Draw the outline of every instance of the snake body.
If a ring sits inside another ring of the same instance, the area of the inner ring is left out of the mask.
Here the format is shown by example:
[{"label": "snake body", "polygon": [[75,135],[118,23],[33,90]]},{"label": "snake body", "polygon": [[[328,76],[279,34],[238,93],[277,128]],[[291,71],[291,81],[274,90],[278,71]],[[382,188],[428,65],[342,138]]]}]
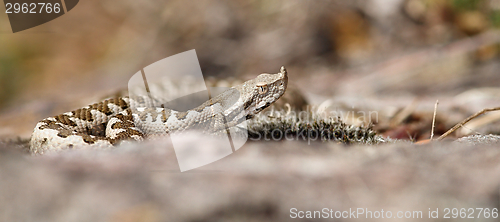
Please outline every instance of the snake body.
[{"label": "snake body", "polygon": [[38,122],[33,132],[30,143],[30,153],[35,154],[42,154],[48,151],[55,151],[69,149],[75,147],[94,147],[98,148],[111,147],[127,140],[141,141],[149,137],[167,135],[191,129],[197,129],[206,132],[215,132],[223,130],[228,127],[235,126],[243,121],[252,117],[278,100],[285,92],[288,82],[287,70],[283,66],[278,74],[261,74],[255,78],[233,87],[212,98],[196,108],[182,112],[162,107],[154,99],[140,97],[117,97],[93,104],[83,108],[44,119]]}]

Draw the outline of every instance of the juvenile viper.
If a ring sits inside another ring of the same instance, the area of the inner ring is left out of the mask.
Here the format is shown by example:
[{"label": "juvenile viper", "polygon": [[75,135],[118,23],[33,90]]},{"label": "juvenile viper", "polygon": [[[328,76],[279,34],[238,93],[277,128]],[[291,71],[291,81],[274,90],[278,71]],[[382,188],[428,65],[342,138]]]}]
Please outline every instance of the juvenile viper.
[{"label": "juvenile viper", "polygon": [[183,112],[160,107],[160,104],[149,98],[139,97],[120,97],[106,100],[80,109],[44,119],[37,123],[30,141],[30,153],[35,154],[42,154],[48,151],[54,151],[78,147],[110,147],[126,140],[140,141],[151,136],[160,135],[166,135],[194,128],[209,132],[214,132],[222,130],[227,127],[235,126],[243,121],[252,117],[278,100],[285,92],[288,82],[287,70],[283,66],[278,74],[261,74],[255,78],[233,87],[193,109]]}]

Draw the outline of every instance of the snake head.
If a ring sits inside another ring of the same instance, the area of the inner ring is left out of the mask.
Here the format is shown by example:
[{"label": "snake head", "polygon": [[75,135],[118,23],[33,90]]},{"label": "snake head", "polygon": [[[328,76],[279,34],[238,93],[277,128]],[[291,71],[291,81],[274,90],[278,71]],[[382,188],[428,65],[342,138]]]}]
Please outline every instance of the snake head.
[{"label": "snake head", "polygon": [[288,77],[287,72],[284,66],[282,66],[279,73],[275,74],[266,74],[268,73],[261,74],[254,79],[250,80],[246,82],[241,85],[235,87],[240,93],[240,104],[243,104],[243,109],[245,113],[247,119],[252,117],[275,102],[284,95],[287,87],[288,81]]}]

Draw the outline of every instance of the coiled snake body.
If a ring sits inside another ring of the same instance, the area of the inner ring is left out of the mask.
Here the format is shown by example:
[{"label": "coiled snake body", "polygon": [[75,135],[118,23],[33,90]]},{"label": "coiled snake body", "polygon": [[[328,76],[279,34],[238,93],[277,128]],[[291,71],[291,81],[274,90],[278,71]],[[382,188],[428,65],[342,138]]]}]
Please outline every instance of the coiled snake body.
[{"label": "coiled snake body", "polygon": [[153,135],[165,135],[193,128],[200,129],[206,132],[216,132],[228,126],[234,126],[255,115],[278,100],[285,92],[288,82],[286,68],[282,67],[278,74],[262,74],[253,79],[231,88],[193,109],[183,112],[161,107],[153,101],[147,98],[135,97],[119,97],[103,101],[80,109],[44,119],[37,123],[30,141],[30,153],[35,154],[42,154],[48,151],[54,151],[67,149],[75,147],[110,147],[126,140],[140,141]]}]

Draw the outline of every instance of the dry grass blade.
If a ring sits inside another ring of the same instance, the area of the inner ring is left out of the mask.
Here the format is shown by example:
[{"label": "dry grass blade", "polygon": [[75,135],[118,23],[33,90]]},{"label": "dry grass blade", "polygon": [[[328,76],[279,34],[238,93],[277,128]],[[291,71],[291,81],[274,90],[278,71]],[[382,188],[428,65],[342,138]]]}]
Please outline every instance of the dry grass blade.
[{"label": "dry grass blade", "polygon": [[487,108],[480,111],[469,117],[461,122],[457,124],[437,139],[438,141],[443,139],[447,136],[455,131],[459,128],[466,124],[466,123],[480,115],[481,115],[487,112],[496,111],[500,110],[500,107],[497,107],[493,108]]},{"label": "dry grass blade", "polygon": [[412,101],[412,103],[407,106],[397,114],[392,119],[390,122],[390,126],[394,127],[399,125],[406,119],[414,112],[418,105],[419,100],[417,99],[416,99]]},{"label": "dry grass blade", "polygon": [[436,100],[435,107],[434,106],[434,111],[432,123],[431,133],[430,140],[433,140],[435,125],[436,116],[437,112],[437,109],[439,102],[440,101]]}]

